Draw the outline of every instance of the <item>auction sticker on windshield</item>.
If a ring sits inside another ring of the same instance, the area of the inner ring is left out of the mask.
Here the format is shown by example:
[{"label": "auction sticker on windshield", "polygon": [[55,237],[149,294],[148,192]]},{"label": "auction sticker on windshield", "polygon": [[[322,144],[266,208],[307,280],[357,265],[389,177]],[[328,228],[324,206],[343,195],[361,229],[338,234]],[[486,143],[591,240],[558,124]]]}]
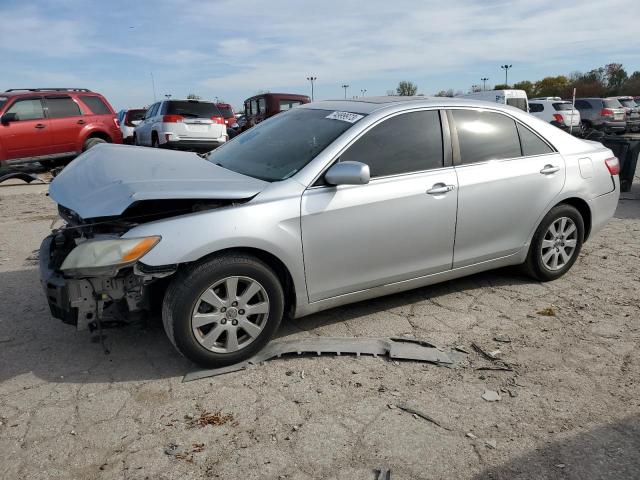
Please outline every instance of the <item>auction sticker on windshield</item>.
[{"label": "auction sticker on windshield", "polygon": [[354,123],[363,118],[363,115],[347,112],[334,111],[324,118],[339,120],[351,123]]}]

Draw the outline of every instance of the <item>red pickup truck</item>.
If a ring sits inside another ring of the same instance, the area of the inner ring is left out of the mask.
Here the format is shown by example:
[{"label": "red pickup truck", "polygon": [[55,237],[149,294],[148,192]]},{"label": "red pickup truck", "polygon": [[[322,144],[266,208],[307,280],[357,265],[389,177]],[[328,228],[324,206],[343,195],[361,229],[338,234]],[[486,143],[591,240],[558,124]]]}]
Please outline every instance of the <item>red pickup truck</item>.
[{"label": "red pickup truck", "polygon": [[75,156],[99,143],[122,143],[122,136],[114,110],[103,96],[87,89],[73,88],[34,88],[32,89],[10,89],[0,94],[0,167],[14,164],[36,162],[47,164],[53,164],[60,160]]}]

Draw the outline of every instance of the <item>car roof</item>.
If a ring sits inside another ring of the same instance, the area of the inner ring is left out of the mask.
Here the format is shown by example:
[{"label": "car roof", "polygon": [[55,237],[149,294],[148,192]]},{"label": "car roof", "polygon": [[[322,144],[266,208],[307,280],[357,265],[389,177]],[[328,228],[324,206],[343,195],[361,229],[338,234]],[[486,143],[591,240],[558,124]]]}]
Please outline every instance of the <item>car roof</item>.
[{"label": "car roof", "polygon": [[354,113],[367,114],[384,109],[393,109],[402,110],[406,108],[419,107],[442,107],[461,106],[481,108],[486,108],[488,103],[493,108],[497,108],[509,110],[513,109],[521,111],[517,108],[502,104],[468,98],[437,97],[417,96],[381,96],[379,97],[363,97],[355,99],[345,100],[332,100],[318,101],[301,105],[295,108],[321,109],[328,110],[346,111]]},{"label": "car roof", "polygon": [[88,89],[84,88],[15,88],[13,89],[9,89],[3,92],[0,92],[0,96],[5,97],[11,97],[29,95],[39,94],[64,93],[77,93],[99,95],[99,94]]}]

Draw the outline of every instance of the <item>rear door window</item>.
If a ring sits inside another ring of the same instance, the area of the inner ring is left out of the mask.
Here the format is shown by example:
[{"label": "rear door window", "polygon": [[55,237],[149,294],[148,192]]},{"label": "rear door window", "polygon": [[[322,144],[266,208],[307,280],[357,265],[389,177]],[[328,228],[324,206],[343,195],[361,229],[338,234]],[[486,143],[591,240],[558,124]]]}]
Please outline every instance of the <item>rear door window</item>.
[{"label": "rear door window", "polygon": [[101,98],[96,96],[80,95],[79,97],[85,105],[87,105],[93,114],[98,115],[111,114],[109,107],[103,102]]},{"label": "rear door window", "polygon": [[372,128],[359,139],[340,157],[340,161],[356,161],[369,165],[371,177],[377,177],[409,173],[443,167],[443,143],[439,112],[434,110],[408,113],[398,115],[386,120]]},{"label": "rear door window", "polygon": [[524,156],[542,155],[547,154],[554,153],[554,150],[543,140],[530,130],[521,124],[517,124],[517,129],[520,139],[523,157]]},{"label": "rear door window", "polygon": [[44,118],[44,109],[40,98],[27,98],[23,99],[19,99],[10,106],[6,113],[15,113],[18,121],[42,119]]},{"label": "rear door window", "polygon": [[462,164],[469,164],[494,160],[521,157],[520,143],[515,121],[507,116],[498,113],[476,110],[452,110],[453,118],[456,126]]},{"label": "rear door window", "polygon": [[82,114],[78,105],[70,96],[56,96],[54,97],[45,97],[48,110],[48,116],[53,119],[58,118],[64,118],[78,116]]}]

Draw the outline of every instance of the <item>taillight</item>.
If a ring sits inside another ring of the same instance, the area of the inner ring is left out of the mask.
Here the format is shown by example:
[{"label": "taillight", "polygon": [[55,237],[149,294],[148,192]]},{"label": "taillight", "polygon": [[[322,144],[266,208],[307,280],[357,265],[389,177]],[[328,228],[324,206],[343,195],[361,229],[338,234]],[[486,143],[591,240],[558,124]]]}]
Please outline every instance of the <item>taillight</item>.
[{"label": "taillight", "polygon": [[553,114],[554,119],[559,123],[562,124],[564,123],[564,119],[562,115],[557,113],[555,114]]},{"label": "taillight", "polygon": [[614,113],[612,109],[607,108],[603,108],[601,111],[601,116],[606,117],[613,117],[614,115]]},{"label": "taillight", "polygon": [[221,124],[224,125],[225,123],[224,118],[219,116],[214,116],[210,118],[217,124]]},{"label": "taillight", "polygon": [[171,114],[169,115],[163,115],[163,122],[168,123],[178,123],[183,121],[184,117],[180,115],[177,115]]},{"label": "taillight", "polygon": [[620,171],[620,166],[619,159],[616,157],[612,157],[605,160],[605,163],[611,175],[618,175]]}]

